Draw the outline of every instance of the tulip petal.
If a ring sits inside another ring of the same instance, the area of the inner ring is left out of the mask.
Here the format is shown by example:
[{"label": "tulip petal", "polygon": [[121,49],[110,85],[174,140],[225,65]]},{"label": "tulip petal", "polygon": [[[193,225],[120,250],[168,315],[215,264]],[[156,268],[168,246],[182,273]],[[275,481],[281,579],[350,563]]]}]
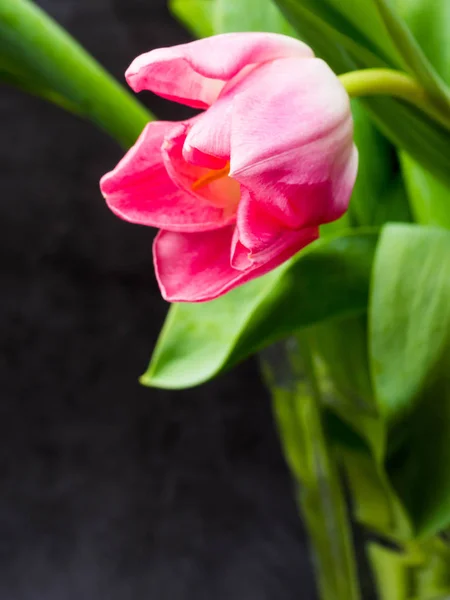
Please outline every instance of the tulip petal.
[{"label": "tulip petal", "polygon": [[160,231],[155,239],[153,249],[156,275],[163,297],[169,302],[199,302],[211,300],[250,280],[271,271],[318,237],[318,228],[309,228],[297,232],[279,249],[279,253],[271,257],[267,262],[251,264],[248,268],[239,270],[230,265],[230,256],[235,236],[233,225],[214,231],[188,234]]},{"label": "tulip petal", "polygon": [[232,247],[231,262],[232,266],[240,270],[244,270],[252,266],[263,264],[270,262],[287,249],[295,245],[303,236],[317,238],[318,227],[309,227],[296,230],[289,230],[270,216],[263,209],[258,212],[253,208],[259,209],[260,205],[256,203],[250,203],[252,210],[251,232],[257,235],[253,238],[241,233],[237,222]]},{"label": "tulip petal", "polygon": [[235,219],[225,207],[216,206],[196,195],[188,193],[175,184],[168,174],[161,155],[161,148],[165,141],[180,124],[159,121],[148,124],[135,144],[113,170],[102,177],[100,184],[101,190],[110,209],[122,219],[135,223],[175,231],[202,231],[220,227]]},{"label": "tulip petal", "polygon": [[[288,231],[293,231],[306,227],[317,226],[337,219],[347,210],[357,172],[358,156],[356,148],[352,146],[349,158],[344,159],[344,165],[338,164],[327,181],[315,181],[310,171],[311,180],[302,184],[296,180],[296,170],[303,161],[297,153],[290,157],[292,163],[290,167],[286,156],[283,157],[284,166],[277,171],[274,165],[270,172],[266,167],[259,175],[255,172],[245,178],[246,184],[251,186],[255,193],[251,193],[241,185],[241,200],[238,207],[237,218],[241,242],[255,255],[271,247],[281,235]],[[310,145],[309,150],[313,153]]]},{"label": "tulip petal", "polygon": [[[249,190],[241,187],[241,199],[239,204],[236,230],[239,231],[239,242],[248,254],[256,255],[260,252],[264,252],[266,248],[272,247],[285,232],[289,231],[285,224],[279,220],[267,210],[265,202],[265,197],[261,200],[254,197]],[[233,262],[243,260],[239,258],[240,253],[233,253]],[[268,201],[271,202],[270,195]]]},{"label": "tulip petal", "polygon": [[231,139],[230,176],[241,183],[242,196],[237,219],[241,242],[255,253],[274,243],[283,228],[292,230],[321,224],[338,218],[347,208],[357,169],[357,151],[353,144],[353,128],[348,96],[338,79],[325,63],[318,59],[285,59],[262,65],[246,78],[245,85],[234,98]]},{"label": "tulip petal", "polygon": [[198,40],[187,44],[166,48],[155,49],[136,58],[126,72],[127,81],[134,91],[149,90],[165,98],[183,103],[196,108],[206,108],[216,100],[225,84],[247,66],[285,57],[313,57],[313,51],[303,43],[287,36],[271,33],[247,32],[224,34]]},{"label": "tulip petal", "polygon": [[183,153],[186,159],[195,152],[200,152],[207,155],[212,156],[225,162],[229,162],[230,154],[231,127],[233,104],[233,97],[228,97],[220,98],[207,110],[198,116],[187,134]]},{"label": "tulip petal", "polygon": [[[196,182],[205,176],[211,175],[211,169],[189,163],[185,160],[184,153],[186,136],[191,124],[181,123],[166,137],[162,149],[163,160],[167,171],[172,180],[181,188],[199,198],[199,202],[208,204],[223,209],[222,220],[230,222],[231,217],[235,215],[240,196],[240,187],[238,183],[225,175],[205,183],[194,190]],[[205,116],[203,114],[191,120],[197,122]],[[202,154],[202,163],[204,163],[206,154]],[[218,159],[211,157],[210,162]]]}]

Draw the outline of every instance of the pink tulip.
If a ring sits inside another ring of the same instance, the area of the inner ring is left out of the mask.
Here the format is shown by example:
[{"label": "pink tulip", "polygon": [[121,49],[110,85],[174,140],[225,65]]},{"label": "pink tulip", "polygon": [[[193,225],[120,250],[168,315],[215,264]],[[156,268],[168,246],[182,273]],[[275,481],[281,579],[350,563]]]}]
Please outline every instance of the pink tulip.
[{"label": "pink tulip", "polygon": [[164,97],[206,111],[184,122],[153,122],[148,124],[135,144],[114,169],[101,179],[101,190],[111,210],[126,221],[160,228],[153,247],[156,275],[164,298],[170,301],[198,302],[213,299],[241,284],[274,269],[317,238],[319,225],[337,219],[347,208],[357,170],[357,152],[353,142],[353,127],[348,95],[331,69],[304,44],[289,37],[266,33],[236,33],[216,36],[174,47],[154,50],[135,59],[126,73],[127,81],[136,92],[145,89]]}]

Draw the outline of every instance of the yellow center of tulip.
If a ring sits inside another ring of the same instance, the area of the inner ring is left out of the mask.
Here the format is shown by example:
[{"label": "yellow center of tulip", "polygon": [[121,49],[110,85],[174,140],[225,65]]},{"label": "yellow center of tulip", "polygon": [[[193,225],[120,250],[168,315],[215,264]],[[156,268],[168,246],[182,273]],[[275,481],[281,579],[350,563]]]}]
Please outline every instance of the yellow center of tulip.
[{"label": "yellow center of tulip", "polygon": [[228,176],[230,169],[230,163],[228,162],[222,169],[216,170],[212,170],[207,173],[198,179],[192,184],[191,189],[195,191],[215,181]]}]

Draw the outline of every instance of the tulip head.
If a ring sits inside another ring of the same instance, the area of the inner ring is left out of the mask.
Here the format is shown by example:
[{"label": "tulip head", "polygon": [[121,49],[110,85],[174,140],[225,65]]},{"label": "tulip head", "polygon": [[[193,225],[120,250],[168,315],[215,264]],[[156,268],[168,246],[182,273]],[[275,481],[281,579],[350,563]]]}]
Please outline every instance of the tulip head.
[{"label": "tulip head", "polygon": [[113,171],[102,177],[101,188],[110,209],[125,220],[160,228],[153,247],[156,274],[163,295],[167,300],[195,302],[213,299],[241,284],[275,268],[317,238],[319,225],[337,219],[347,208],[357,171],[357,152],[353,142],[353,127],[348,95],[336,76],[322,60],[315,58],[310,47],[292,38],[268,33],[237,33],[217,36],[170,48],[158,49],[138,57],[127,70],[127,80],[135,92],[146,88],[164,97],[205,111],[193,118],[179,123],[155,122],[148,124],[135,144]]}]

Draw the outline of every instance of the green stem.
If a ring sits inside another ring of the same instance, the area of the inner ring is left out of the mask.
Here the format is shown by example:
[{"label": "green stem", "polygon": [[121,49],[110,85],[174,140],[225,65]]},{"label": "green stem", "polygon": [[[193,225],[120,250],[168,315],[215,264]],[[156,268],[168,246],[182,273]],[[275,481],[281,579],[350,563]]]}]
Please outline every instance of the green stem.
[{"label": "green stem", "polygon": [[106,131],[124,147],[132,145],[147,122],[152,119],[152,115],[130,94],[105,71],[71,36],[43,11],[29,0],[0,0],[0,75],[8,81],[15,83],[24,89],[50,100],[77,114],[89,119]]},{"label": "green stem", "polygon": [[[309,535],[314,558],[317,582],[321,600],[360,600],[360,594],[350,526],[345,499],[333,453],[327,442],[322,421],[320,391],[317,383],[315,371],[306,340],[302,338],[289,340],[286,344],[271,350],[273,354],[263,354],[263,370],[272,393],[275,417],[277,421],[284,452],[297,486],[299,504]],[[286,376],[286,368],[293,370]]]},{"label": "green stem", "polygon": [[377,68],[349,72],[339,76],[341,82],[347,91],[350,97],[355,97],[379,95],[386,95],[401,99],[415,106],[424,112],[433,119],[448,129],[450,129],[450,107],[441,108],[415,79],[405,73],[390,69]]}]

